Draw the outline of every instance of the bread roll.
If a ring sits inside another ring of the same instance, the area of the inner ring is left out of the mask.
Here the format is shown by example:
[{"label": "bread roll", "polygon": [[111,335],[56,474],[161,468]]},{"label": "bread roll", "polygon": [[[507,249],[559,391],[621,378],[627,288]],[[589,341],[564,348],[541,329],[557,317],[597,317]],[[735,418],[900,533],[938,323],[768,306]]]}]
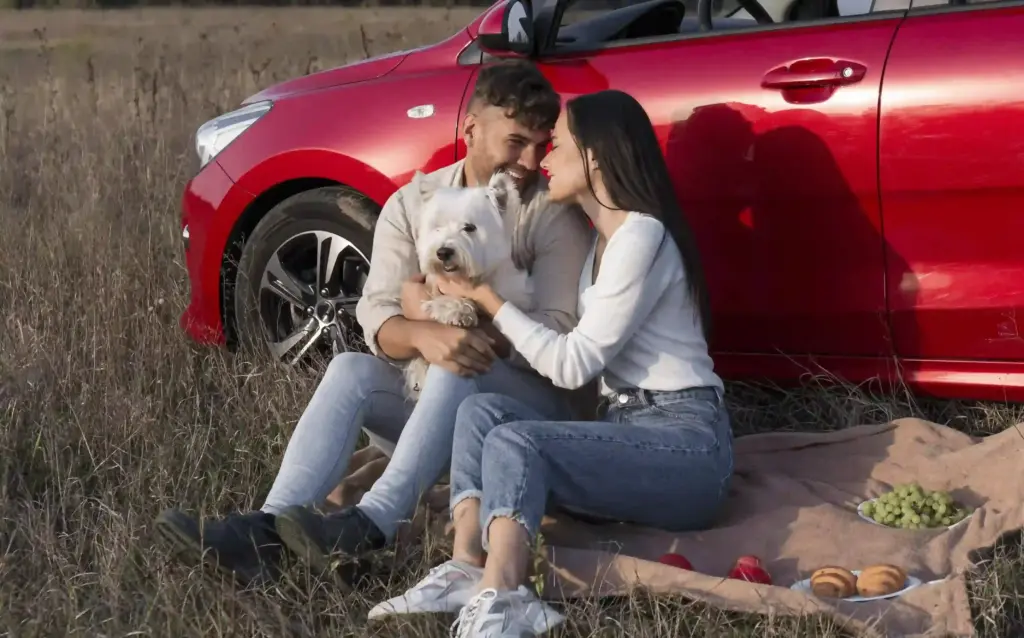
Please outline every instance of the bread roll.
[{"label": "bread roll", "polygon": [[857,593],[856,576],[850,571],[842,567],[834,566],[825,566],[815,571],[812,575],[810,581],[811,589],[814,594],[821,597],[838,598],[846,598]]},{"label": "bread roll", "polygon": [[889,564],[881,564],[868,567],[862,570],[856,581],[856,589],[861,596],[870,597],[888,595],[904,588],[907,578],[906,572],[897,566]]}]

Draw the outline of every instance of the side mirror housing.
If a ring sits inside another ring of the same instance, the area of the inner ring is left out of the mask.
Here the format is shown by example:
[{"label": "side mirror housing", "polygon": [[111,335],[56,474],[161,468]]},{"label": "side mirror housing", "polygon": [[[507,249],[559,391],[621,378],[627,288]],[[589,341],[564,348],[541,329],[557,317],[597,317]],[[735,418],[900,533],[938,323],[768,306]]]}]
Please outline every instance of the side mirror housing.
[{"label": "side mirror housing", "polygon": [[506,2],[494,6],[484,17],[479,26],[477,38],[483,51],[489,54],[498,55],[505,53],[512,53],[528,57],[534,53],[535,43],[532,8],[529,0],[506,0]]}]

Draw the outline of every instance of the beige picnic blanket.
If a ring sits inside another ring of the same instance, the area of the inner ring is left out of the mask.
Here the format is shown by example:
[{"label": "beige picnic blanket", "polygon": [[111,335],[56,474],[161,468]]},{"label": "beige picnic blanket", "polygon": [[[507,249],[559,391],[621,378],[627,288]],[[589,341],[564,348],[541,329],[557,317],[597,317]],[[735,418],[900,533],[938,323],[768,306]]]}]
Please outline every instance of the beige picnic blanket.
[{"label": "beige picnic blanket", "polygon": [[[718,523],[708,531],[678,534],[624,525],[590,525],[565,518],[546,519],[543,531],[550,561],[545,597],[582,597],[625,594],[638,584],[653,591],[678,593],[729,610],[779,615],[825,613],[865,636],[975,636],[966,586],[966,574],[1001,537],[1024,527],[1024,426],[979,439],[947,427],[917,419],[904,419],[881,425],[867,425],[826,433],[769,433],[737,437],[735,473],[727,504]],[[856,503],[906,482],[916,482],[926,488],[948,490],[959,501],[978,509],[968,520],[951,530],[902,530],[879,526],[858,518]],[[809,577],[813,569],[830,563],[855,569],[879,563],[895,563],[926,583],[894,599],[856,603],[821,599],[788,588],[794,582]],[[723,578],[738,556],[751,553],[762,558],[776,585],[764,586]],[[655,562],[668,551],[684,554],[694,564],[694,573]],[[448,488],[439,485],[426,500],[429,508],[445,508]],[[344,501],[353,501],[362,490],[349,486]]]}]

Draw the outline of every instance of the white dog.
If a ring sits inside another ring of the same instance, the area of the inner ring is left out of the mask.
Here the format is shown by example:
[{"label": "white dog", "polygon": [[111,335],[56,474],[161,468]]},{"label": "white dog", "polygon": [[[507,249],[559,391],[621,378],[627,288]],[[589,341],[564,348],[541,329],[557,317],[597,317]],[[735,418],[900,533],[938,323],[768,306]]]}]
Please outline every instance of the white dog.
[{"label": "white dog", "polygon": [[[424,203],[418,223],[417,249],[420,271],[426,274],[426,286],[432,298],[423,303],[423,309],[431,319],[443,324],[468,328],[478,325],[477,307],[472,301],[441,295],[436,284],[438,275],[457,273],[474,282],[485,282],[491,285],[499,295],[522,310],[531,310],[532,286],[528,273],[515,267],[512,258],[512,248],[503,215],[518,215],[521,201],[514,179],[506,173],[497,172],[486,186],[466,188],[444,187],[421,193]],[[418,398],[429,365],[421,356],[410,361],[405,371],[406,389],[410,398]],[[507,224],[512,228],[516,220],[510,219]]]}]

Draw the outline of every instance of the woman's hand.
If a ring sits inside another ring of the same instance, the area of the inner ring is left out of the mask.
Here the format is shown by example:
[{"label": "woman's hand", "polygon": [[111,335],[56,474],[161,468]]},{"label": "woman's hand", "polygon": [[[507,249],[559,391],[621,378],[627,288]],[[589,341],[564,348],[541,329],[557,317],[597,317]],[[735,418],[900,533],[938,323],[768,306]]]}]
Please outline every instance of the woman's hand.
[{"label": "woman's hand", "polygon": [[438,276],[436,283],[441,294],[448,296],[467,299],[476,302],[481,290],[487,284],[475,285],[469,279],[461,275],[450,275]]},{"label": "woman's hand", "polygon": [[442,294],[467,299],[475,302],[480,309],[489,316],[493,317],[505,302],[500,296],[496,294],[487,283],[474,284],[466,278],[460,275],[446,275],[438,277],[437,282],[438,289]]}]

